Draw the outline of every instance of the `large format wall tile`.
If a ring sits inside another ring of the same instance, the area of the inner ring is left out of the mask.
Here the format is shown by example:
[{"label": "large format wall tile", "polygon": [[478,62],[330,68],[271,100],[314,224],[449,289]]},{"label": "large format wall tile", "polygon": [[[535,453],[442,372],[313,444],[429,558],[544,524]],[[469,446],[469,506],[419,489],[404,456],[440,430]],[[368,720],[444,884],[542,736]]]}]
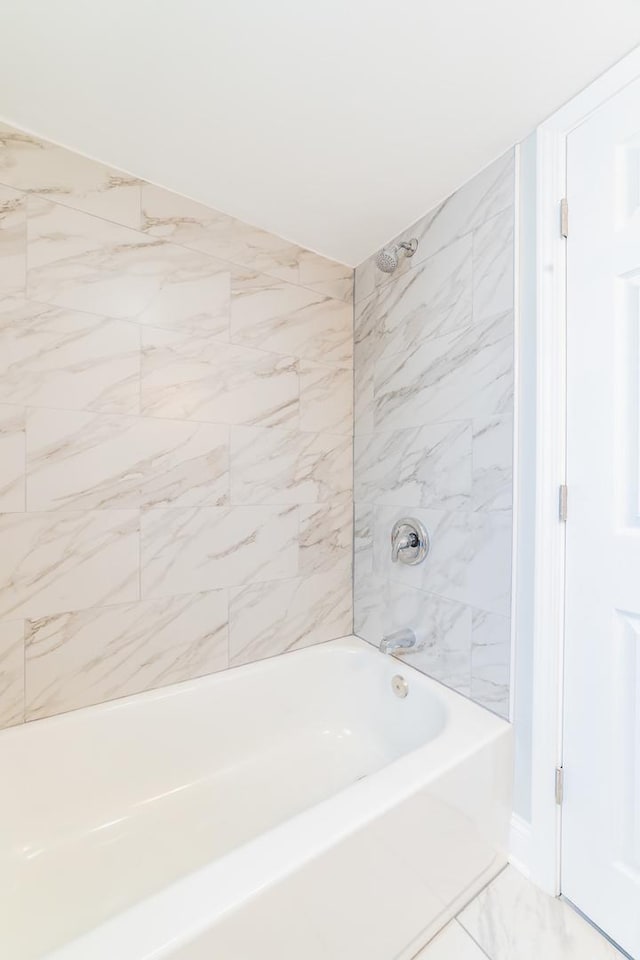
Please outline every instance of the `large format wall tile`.
[{"label": "large format wall tile", "polygon": [[352,489],[352,437],[321,433],[303,433],[271,427],[233,427],[231,431],[231,499],[234,504],[285,503],[311,503],[330,500],[334,495]]},{"label": "large format wall tile", "polygon": [[350,268],[303,249],[292,243],[187,198],[150,184],[142,184],[142,227],[149,235],[166,239],[235,263],[312,289],[331,297],[351,301],[353,285],[353,272]]},{"label": "large format wall tile", "polygon": [[374,421],[376,430],[386,430],[450,420],[511,413],[513,400],[513,314],[509,312],[479,322],[461,332],[437,338],[423,343],[411,352],[381,359],[376,365],[374,377]]},{"label": "large format wall tile", "polygon": [[10,188],[0,185],[0,296],[23,295],[26,281],[26,254],[27,248],[26,239],[27,235],[26,222],[26,199],[24,195]]},{"label": "large format wall tile", "polygon": [[229,497],[228,456],[228,427],[213,424],[149,419],[52,410],[30,410],[27,419],[27,502],[29,510],[41,511],[56,509],[85,510],[162,506],[225,505]]},{"label": "large format wall tile", "polygon": [[286,283],[264,275],[236,276],[233,281],[231,317],[231,340],[237,343],[283,354],[290,354],[312,360],[347,364],[352,361],[353,315],[351,303],[325,297],[301,287]]},{"label": "large format wall tile", "polygon": [[302,359],[299,363],[300,390],[299,419],[300,430],[314,432],[322,431],[330,433],[351,435],[353,431],[353,370],[347,367],[330,366]]},{"label": "large format wall tile", "polygon": [[472,508],[478,510],[511,510],[512,503],[513,417],[489,417],[475,419],[472,424],[473,434]]},{"label": "large format wall tile", "polygon": [[442,250],[398,278],[396,282],[386,284],[374,294],[376,315],[382,326],[382,350],[387,355],[406,352],[428,339],[450,333],[470,325],[472,321],[472,238],[469,234]]},{"label": "large format wall tile", "polygon": [[[514,154],[510,151],[396,239],[420,241],[414,258],[401,260],[395,274],[381,274],[372,258],[357,269],[354,332],[354,501],[354,630],[377,645],[385,632],[410,627],[420,636],[422,650],[404,656],[415,666],[505,717],[509,708],[509,655],[512,531],[514,235]],[[391,561],[390,534],[394,522],[407,514],[423,521],[431,537],[431,550],[424,563],[412,567]]]},{"label": "large format wall tile", "polygon": [[[227,590],[257,586],[290,602],[291,620],[282,650],[351,631],[353,362],[352,270],[240,221],[0,123],[0,726],[24,720],[24,670],[26,641],[28,720],[225,668],[228,664]],[[235,632],[237,660],[264,655],[252,625],[245,639]],[[264,607],[273,623],[289,609]]]},{"label": "large format wall tile", "polygon": [[26,192],[38,194],[60,203],[130,227],[138,228],[140,221],[140,180],[66,149],[0,123],[0,182]]},{"label": "large format wall tile", "polygon": [[392,275],[381,273],[375,266],[375,257],[370,258],[355,270],[355,296],[358,301],[369,295],[377,288],[410,271],[416,269],[423,260],[462,237],[475,230],[504,210],[513,209],[515,190],[515,168],[513,151],[509,151],[436,207],[428,214],[397,237],[393,242],[399,242],[413,238],[418,239],[418,249],[414,257],[402,259],[396,272]]},{"label": "large format wall tile", "polygon": [[219,590],[118,606],[100,607],[27,621],[26,644],[26,719],[34,719],[196,677],[225,668],[228,664],[227,607],[226,591]]},{"label": "large format wall tile", "polygon": [[24,696],[24,625],[23,620],[16,621],[0,622],[0,728],[23,722],[25,713]]},{"label": "large format wall tile", "polygon": [[142,597],[158,597],[205,591],[224,586],[281,579],[296,576],[298,572],[298,515],[296,507],[260,506],[245,506],[226,508],[210,507],[155,509],[143,512],[141,533]]},{"label": "large format wall tile", "polygon": [[354,444],[355,470],[354,499],[365,501],[374,501],[380,504],[394,504],[452,509],[464,509],[469,505],[472,486],[472,432],[470,423],[461,421],[400,430],[357,435]]},{"label": "large format wall tile", "polygon": [[508,718],[509,710],[511,642],[511,623],[510,618],[474,609],[472,618],[471,649],[471,694],[475,700],[487,706],[503,716]]},{"label": "large format wall tile", "polygon": [[139,232],[32,196],[27,203],[27,249],[28,253],[27,294],[30,299],[59,306],[120,319],[131,319],[143,324],[190,330],[203,330],[227,339],[230,289],[230,267],[203,255],[179,246],[150,238]]},{"label": "large format wall tile", "polygon": [[138,535],[138,512],[120,510],[53,513],[20,513],[0,515],[0,619],[10,620],[19,617],[45,617],[55,613],[84,609],[95,605],[133,601],[139,598]]},{"label": "large format wall tile", "polygon": [[334,496],[326,503],[302,504],[299,509],[300,526],[299,531],[299,573],[304,576],[332,571],[339,563],[344,569],[344,564],[350,565],[352,561],[353,519],[353,508],[351,491]]},{"label": "large format wall tile", "polygon": [[230,660],[233,665],[275,655],[347,634],[351,631],[351,587],[348,568],[343,565],[325,573],[267,584],[255,584],[231,591],[230,606]]},{"label": "large format wall tile", "polygon": [[94,410],[109,412],[138,413],[140,406],[140,332],[133,324],[19,299],[0,300],[0,400],[36,406]]},{"label": "large format wall tile", "polygon": [[514,213],[511,206],[481,226],[473,233],[473,315],[476,320],[511,310],[514,302]]},{"label": "large format wall tile", "polygon": [[388,604],[388,621],[385,625],[385,632],[400,629],[409,623],[416,634],[420,650],[402,655],[405,661],[459,692],[469,695],[471,688],[471,642],[472,612],[468,606],[397,583],[391,583],[389,587]]},{"label": "large format wall tile", "polygon": [[297,422],[299,398],[298,364],[296,359],[214,340],[208,336],[148,328],[142,334],[141,406],[143,414],[158,417],[235,424],[283,425]]},{"label": "large format wall tile", "polygon": [[25,412],[23,408],[0,404],[0,513],[21,511],[25,510]]}]

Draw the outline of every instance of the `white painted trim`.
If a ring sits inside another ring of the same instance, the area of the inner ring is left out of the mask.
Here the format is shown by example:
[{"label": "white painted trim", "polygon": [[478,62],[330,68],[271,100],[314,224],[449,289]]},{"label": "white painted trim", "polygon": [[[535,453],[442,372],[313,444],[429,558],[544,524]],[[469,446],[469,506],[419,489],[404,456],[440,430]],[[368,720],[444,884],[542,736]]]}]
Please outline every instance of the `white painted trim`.
[{"label": "white painted trim", "polygon": [[521,873],[528,878],[530,877],[531,848],[531,837],[532,833],[530,824],[516,814],[512,814],[510,826],[510,850],[509,861]]},{"label": "white painted trim", "polygon": [[[520,202],[520,146],[516,145],[514,152],[514,187],[513,208],[514,212],[513,235],[513,266],[514,288],[513,292],[514,314],[513,366],[513,401],[512,464],[519,464],[520,364],[519,354],[520,334]],[[517,602],[518,566],[517,562],[512,562],[511,597],[510,675],[509,694],[509,719],[513,724],[515,716],[515,704],[518,608]],[[512,558],[518,558],[519,509],[520,502],[518,476],[518,470],[512,470]]]},{"label": "white painted trim", "polygon": [[532,812],[528,867],[530,878],[549,893],[560,894],[560,810],[554,798],[554,769],[562,760],[562,696],[563,670],[565,527],[558,519],[558,486],[564,482],[566,461],[566,245],[560,236],[559,203],[566,193],[566,141],[569,133],[607,100],[640,76],[640,51],[639,47],[557,112],[537,129],[537,219],[536,281],[537,297],[536,468],[534,621],[532,735]]}]

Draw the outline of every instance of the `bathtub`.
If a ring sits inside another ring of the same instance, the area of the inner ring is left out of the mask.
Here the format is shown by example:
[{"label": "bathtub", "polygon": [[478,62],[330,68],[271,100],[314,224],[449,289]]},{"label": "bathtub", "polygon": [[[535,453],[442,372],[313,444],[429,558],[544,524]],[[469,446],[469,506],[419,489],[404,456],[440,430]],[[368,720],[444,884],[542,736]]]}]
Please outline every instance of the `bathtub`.
[{"label": "bathtub", "polygon": [[[504,721],[356,638],[346,638],[204,678],[10,729],[0,734],[0,956],[6,960],[294,960],[407,960],[505,865],[511,800],[511,730]],[[400,698],[391,685],[394,675],[403,677],[409,693]]]}]

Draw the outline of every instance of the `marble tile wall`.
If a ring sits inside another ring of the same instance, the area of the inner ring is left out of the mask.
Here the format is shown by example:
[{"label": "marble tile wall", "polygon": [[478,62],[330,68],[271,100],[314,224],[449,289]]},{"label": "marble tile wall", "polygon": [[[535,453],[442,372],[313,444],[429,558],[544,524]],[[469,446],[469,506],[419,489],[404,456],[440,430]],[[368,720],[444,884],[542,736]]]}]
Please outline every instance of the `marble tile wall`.
[{"label": "marble tile wall", "polygon": [[[423,651],[405,656],[416,667],[504,716],[509,712],[513,390],[514,258],[514,155],[512,151],[485,170],[397,239],[419,239],[416,256],[403,260],[393,276],[379,272],[372,257],[355,270],[355,416],[354,471],[355,528],[354,619],[355,632],[376,645],[384,633],[411,625],[424,643]],[[423,565],[412,567],[391,563],[389,536],[394,522],[406,514],[422,519],[432,537],[431,553]]]},{"label": "marble tile wall", "polygon": [[210,672],[352,632],[352,270],[172,193],[0,124],[0,726],[15,724]]}]

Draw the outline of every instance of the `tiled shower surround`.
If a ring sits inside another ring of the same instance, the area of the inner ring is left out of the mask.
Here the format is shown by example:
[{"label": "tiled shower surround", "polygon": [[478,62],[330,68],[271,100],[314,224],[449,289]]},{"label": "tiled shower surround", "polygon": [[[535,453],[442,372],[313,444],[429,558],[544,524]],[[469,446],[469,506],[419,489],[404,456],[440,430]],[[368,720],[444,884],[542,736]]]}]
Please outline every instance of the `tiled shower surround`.
[{"label": "tiled shower surround", "polygon": [[352,632],[352,270],[198,204],[0,124],[0,725],[9,725],[196,676]]},{"label": "tiled shower surround", "polygon": [[[418,238],[418,251],[391,276],[377,271],[372,258],[355,271],[355,571],[354,608],[355,632],[374,643],[391,630],[412,626],[425,645],[422,651],[404,656],[409,663],[505,716],[509,706],[512,495],[514,279],[514,153],[510,151],[397,239]],[[430,556],[416,567],[391,563],[390,530],[402,515],[420,518],[432,537]]]},{"label": "tiled shower surround", "polygon": [[[0,727],[167,684],[352,632],[352,509],[355,498],[355,632],[376,644],[384,633],[406,626],[415,628],[425,648],[406,657],[413,665],[504,715],[509,695],[512,432],[514,155],[509,153],[398,238],[418,237],[418,252],[389,277],[367,260],[355,273],[355,477],[352,470],[353,396],[353,300],[352,270],[167,191],[0,124]],[[433,537],[430,557],[416,568],[391,563],[389,536],[394,521],[405,514],[420,517]]]}]

